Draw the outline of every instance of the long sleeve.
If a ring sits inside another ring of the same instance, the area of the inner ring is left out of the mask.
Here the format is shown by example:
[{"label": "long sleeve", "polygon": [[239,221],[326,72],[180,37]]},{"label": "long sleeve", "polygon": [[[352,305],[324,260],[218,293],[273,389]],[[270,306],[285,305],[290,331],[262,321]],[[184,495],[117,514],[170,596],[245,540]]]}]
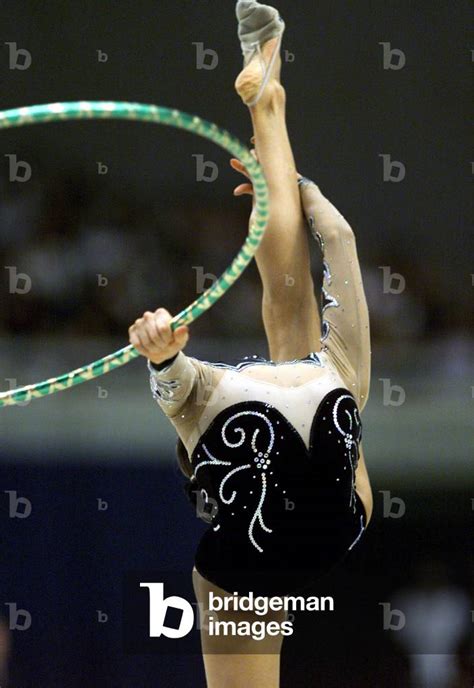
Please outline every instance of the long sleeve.
[{"label": "long sleeve", "polygon": [[149,360],[147,365],[150,373],[150,385],[153,397],[174,426],[190,455],[192,450],[199,438],[208,421],[211,399],[222,375],[223,371],[206,362],[186,356],[181,350],[174,359],[155,367]]},{"label": "long sleeve", "polygon": [[169,365],[163,367],[159,370],[148,360],[147,364],[150,374],[150,387],[154,398],[168,417],[172,418],[179,414],[185,404],[190,396],[196,380],[197,374],[196,369],[189,358],[181,350],[176,357],[172,359]]},{"label": "long sleeve", "polygon": [[304,177],[300,182],[300,192],[304,212],[313,236],[319,243],[323,256],[324,274],[322,290],[322,311],[323,315],[321,343],[356,399],[360,410],[364,408],[369,395],[371,358],[370,327],[368,310],[357,252],[355,236],[349,224],[339,212],[321,192],[318,186]]}]

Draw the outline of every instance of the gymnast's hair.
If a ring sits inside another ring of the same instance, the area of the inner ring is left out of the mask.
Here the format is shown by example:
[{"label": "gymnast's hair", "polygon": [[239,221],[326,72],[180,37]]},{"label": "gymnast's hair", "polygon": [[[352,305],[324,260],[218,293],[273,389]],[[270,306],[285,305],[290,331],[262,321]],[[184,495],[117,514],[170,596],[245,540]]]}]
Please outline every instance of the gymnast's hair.
[{"label": "gymnast's hair", "polygon": [[198,491],[196,478],[194,476],[192,466],[190,462],[186,448],[182,441],[178,436],[176,447],[177,462],[181,472],[187,479],[184,484],[183,488],[188,499],[195,508],[197,508],[197,493]]},{"label": "gymnast's hair", "polygon": [[176,446],[177,462],[180,470],[184,476],[190,480],[193,475],[193,471],[188,455],[187,451],[184,444],[180,438],[178,437]]}]

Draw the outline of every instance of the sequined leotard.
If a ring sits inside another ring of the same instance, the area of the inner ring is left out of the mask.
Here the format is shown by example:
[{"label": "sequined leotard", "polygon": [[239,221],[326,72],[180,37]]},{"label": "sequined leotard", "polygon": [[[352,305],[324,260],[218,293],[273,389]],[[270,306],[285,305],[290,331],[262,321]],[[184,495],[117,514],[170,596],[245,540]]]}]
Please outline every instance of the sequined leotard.
[{"label": "sequined leotard", "polygon": [[366,526],[366,513],[355,482],[362,428],[359,414],[367,401],[370,378],[370,346],[369,321],[354,235],[348,224],[312,181],[304,179],[300,187],[303,208],[312,233],[319,242],[324,259],[322,350],[295,361],[275,363],[254,354],[234,364],[204,362],[181,353],[157,368],[148,362],[152,394],[175,427],[189,454],[194,482],[204,501],[212,505],[210,524],[196,551],[195,564],[200,574],[228,592],[282,595],[297,591],[331,569],[357,544]]}]

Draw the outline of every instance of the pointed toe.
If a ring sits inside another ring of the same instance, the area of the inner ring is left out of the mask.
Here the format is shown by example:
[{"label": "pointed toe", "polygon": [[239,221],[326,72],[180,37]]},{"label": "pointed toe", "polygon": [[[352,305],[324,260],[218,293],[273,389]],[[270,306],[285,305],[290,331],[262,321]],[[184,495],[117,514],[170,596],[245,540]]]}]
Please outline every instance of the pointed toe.
[{"label": "pointed toe", "polygon": [[259,4],[254,0],[238,0],[236,7],[236,14],[239,21],[246,18]]}]

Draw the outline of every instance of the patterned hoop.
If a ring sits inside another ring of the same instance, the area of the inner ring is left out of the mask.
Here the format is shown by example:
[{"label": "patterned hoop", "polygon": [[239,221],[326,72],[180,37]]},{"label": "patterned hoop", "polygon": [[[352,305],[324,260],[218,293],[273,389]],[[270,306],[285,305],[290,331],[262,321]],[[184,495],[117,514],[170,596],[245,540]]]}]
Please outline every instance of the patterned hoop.
[{"label": "patterned hoop", "polygon": [[[246,166],[253,184],[255,196],[255,211],[246,241],[233,261],[216,282],[196,300],[172,319],[171,326],[172,330],[181,325],[191,323],[217,302],[242,274],[253,258],[262,240],[268,223],[269,209],[268,189],[262,168],[248,150],[230,133],[203,119],[174,109],[138,103],[106,101],[76,101],[30,106],[0,111],[0,128],[18,127],[33,124],[76,119],[123,119],[157,123],[186,130],[211,140],[239,159]],[[44,397],[101,376],[137,358],[140,354],[131,344],[92,363],[57,377],[35,384],[0,393],[0,407],[16,405],[37,398]]]}]

